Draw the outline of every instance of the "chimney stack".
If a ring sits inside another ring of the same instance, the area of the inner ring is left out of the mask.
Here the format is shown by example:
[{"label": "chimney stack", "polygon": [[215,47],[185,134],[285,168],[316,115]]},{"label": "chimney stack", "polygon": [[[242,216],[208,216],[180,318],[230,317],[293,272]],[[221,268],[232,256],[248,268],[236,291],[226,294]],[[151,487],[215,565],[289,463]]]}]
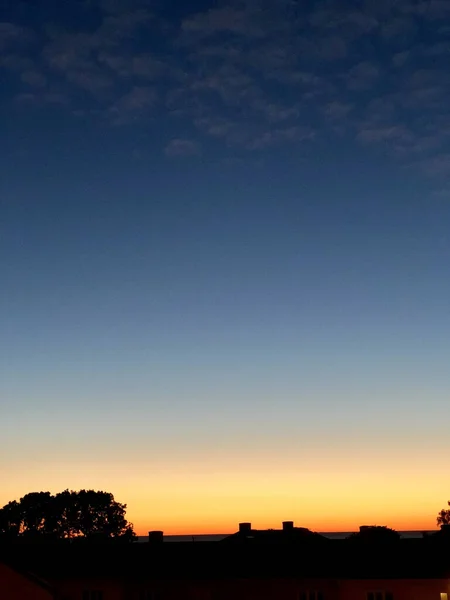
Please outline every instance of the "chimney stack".
[{"label": "chimney stack", "polygon": [[292,521],[286,521],[282,522],[282,528],[284,532],[290,532],[294,530],[294,522]]},{"label": "chimney stack", "polygon": [[163,542],[163,531],[149,531],[148,536],[148,542],[152,544],[159,544]]},{"label": "chimney stack", "polygon": [[239,523],[239,533],[242,535],[248,535],[252,532],[251,523]]}]

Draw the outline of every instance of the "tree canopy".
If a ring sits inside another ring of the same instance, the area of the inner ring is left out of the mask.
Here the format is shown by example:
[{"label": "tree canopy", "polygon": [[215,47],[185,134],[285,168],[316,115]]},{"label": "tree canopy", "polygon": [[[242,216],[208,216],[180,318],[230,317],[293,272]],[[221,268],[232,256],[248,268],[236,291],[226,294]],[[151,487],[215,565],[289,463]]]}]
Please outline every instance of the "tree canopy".
[{"label": "tree canopy", "polygon": [[[438,513],[437,520],[437,525],[442,526],[440,527],[450,525],[450,510],[448,509],[443,509]],[[447,503],[449,507],[450,505],[450,501]]]},{"label": "tree canopy", "polygon": [[10,502],[0,509],[0,538],[11,540],[18,539],[47,539],[51,540],[66,539],[121,539],[127,541],[132,541],[136,538],[132,524],[125,519],[126,505],[116,501],[111,493],[101,491],[87,490],[73,491],[65,490],[53,496],[50,492],[32,492],[21,498],[19,502],[15,501]]}]

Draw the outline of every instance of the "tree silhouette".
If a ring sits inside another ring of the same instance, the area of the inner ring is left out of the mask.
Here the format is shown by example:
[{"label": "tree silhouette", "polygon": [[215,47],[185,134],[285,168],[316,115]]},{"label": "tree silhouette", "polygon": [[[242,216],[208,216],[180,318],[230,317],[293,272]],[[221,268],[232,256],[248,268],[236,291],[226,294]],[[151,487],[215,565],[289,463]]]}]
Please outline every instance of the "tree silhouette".
[{"label": "tree silhouette", "polygon": [[53,496],[50,492],[36,492],[30,493],[21,498],[19,502],[14,501],[10,502],[0,509],[0,537],[4,539],[74,539],[118,539],[131,541],[136,538],[132,524],[128,523],[125,517],[126,505],[116,501],[111,493],[101,491],[87,490],[73,491],[65,490]]},{"label": "tree silhouette", "polygon": [[0,510],[0,536],[4,538],[9,538],[13,539],[19,536],[21,532],[21,516],[20,505],[15,501],[11,501]]},{"label": "tree silhouette", "polygon": [[[443,509],[438,513],[437,520],[437,525],[442,526],[450,525],[450,510],[448,509]],[[450,505],[450,500],[448,503],[449,507]]]},{"label": "tree silhouette", "polygon": [[42,535],[54,535],[56,527],[56,517],[53,504],[53,498],[50,492],[34,492],[26,495],[21,499],[18,507],[20,516],[21,532],[24,537],[34,537]]}]

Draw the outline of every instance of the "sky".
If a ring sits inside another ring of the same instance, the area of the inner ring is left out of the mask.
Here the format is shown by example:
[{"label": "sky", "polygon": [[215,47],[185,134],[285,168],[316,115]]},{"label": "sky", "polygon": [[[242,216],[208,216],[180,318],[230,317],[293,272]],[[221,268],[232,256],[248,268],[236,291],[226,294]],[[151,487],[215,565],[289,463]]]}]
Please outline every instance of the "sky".
[{"label": "sky", "polygon": [[31,491],[91,488],[108,490],[128,506],[127,514],[139,535],[156,528],[172,534],[235,532],[239,521],[251,521],[256,527],[277,527],[284,519],[320,531],[354,530],[366,523],[404,529],[431,529],[450,496],[448,425],[450,414],[450,103],[450,3],[446,0],[306,0],[227,0],[184,2],[173,0],[5,0],[0,19],[0,506]]}]

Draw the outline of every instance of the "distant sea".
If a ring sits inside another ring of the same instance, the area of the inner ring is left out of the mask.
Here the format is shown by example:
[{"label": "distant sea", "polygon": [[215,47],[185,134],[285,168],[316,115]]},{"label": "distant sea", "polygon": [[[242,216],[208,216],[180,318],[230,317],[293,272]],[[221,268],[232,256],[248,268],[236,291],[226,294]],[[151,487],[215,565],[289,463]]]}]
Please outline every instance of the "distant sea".
[{"label": "distant sea", "polygon": [[[199,535],[193,534],[191,535],[170,535],[164,536],[164,542],[210,542],[219,541],[231,534],[217,534]],[[356,532],[317,532],[325,537],[332,539],[343,539]],[[399,531],[400,536],[403,538],[421,538],[424,533],[435,533],[432,531]],[[138,536],[138,542],[148,542],[148,537],[146,536]]]}]

